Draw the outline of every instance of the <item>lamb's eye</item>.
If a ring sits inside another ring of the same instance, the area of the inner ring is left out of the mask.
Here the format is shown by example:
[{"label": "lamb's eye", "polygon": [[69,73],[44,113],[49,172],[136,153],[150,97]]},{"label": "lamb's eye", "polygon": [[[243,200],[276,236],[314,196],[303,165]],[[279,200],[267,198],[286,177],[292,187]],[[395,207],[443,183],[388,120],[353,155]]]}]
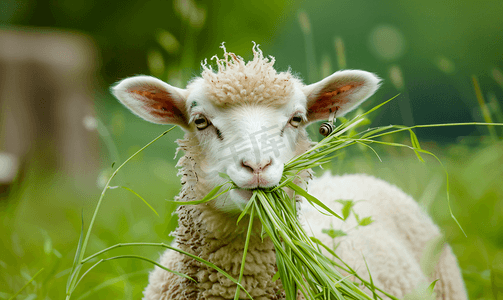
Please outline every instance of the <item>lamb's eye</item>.
[{"label": "lamb's eye", "polygon": [[296,115],[292,117],[289,122],[293,127],[297,128],[300,124],[302,121],[302,117],[298,115]]},{"label": "lamb's eye", "polygon": [[202,130],[208,127],[210,124],[209,120],[204,116],[202,115],[198,115],[194,121],[194,122],[196,126],[199,130]]}]

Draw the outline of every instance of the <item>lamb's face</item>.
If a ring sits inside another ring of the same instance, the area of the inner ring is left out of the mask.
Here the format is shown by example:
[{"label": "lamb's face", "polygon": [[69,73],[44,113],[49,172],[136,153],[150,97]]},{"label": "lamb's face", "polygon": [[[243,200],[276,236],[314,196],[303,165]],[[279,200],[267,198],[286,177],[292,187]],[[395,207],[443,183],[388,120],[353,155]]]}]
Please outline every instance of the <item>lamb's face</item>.
[{"label": "lamb's face", "polygon": [[317,83],[306,86],[287,72],[277,73],[272,67],[272,63],[262,57],[261,53],[254,52],[255,56],[250,67],[239,58],[234,57],[235,63],[224,62],[233,73],[220,75],[221,67],[218,74],[206,69],[202,77],[195,80],[185,89],[176,88],[152,77],[142,76],[125,79],[113,88],[114,95],[126,106],[139,116],[154,123],[179,125],[189,133],[190,138],[197,139],[198,151],[194,163],[198,178],[211,188],[225,182],[224,177],[229,177],[239,188],[217,199],[214,206],[227,212],[237,212],[244,208],[252,193],[251,189],[272,187],[278,184],[281,179],[284,166],[290,159],[304,151],[308,142],[304,126],[313,121],[327,119],[332,112],[336,112],[334,116],[342,116],[374,93],[378,87],[379,79],[373,74],[362,71],[345,71],[337,72]]},{"label": "lamb's face", "polygon": [[263,188],[276,186],[280,181],[285,163],[292,158],[299,152],[298,146],[301,139],[306,139],[304,128],[307,122],[306,96],[299,87],[295,87],[287,102],[281,105],[268,105],[253,103],[245,103],[226,106],[217,106],[207,98],[207,86],[201,85],[189,95],[187,103],[188,128],[197,138],[206,161],[205,167],[200,168],[206,178],[214,179],[216,185],[221,179],[218,173],[224,173],[241,189],[232,194],[233,201],[238,201],[237,206],[246,202],[251,194],[250,190],[259,187]]}]

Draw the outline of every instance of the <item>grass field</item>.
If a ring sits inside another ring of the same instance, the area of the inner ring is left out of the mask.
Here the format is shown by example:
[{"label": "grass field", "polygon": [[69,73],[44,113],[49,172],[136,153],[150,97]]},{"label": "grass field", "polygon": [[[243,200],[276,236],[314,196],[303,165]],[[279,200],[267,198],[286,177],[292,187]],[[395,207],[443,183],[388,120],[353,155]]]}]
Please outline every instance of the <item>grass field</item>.
[{"label": "grass field", "polygon": [[[238,49],[237,53],[247,58],[252,41],[270,41],[268,54],[276,55],[278,68],[284,70],[289,66],[309,83],[340,68],[362,68],[379,74],[385,81],[381,91],[369,101],[371,107],[398,92],[403,93],[390,106],[374,116],[377,124],[412,122],[412,108],[416,123],[457,122],[462,116],[481,121],[490,113],[497,122],[503,122],[503,113],[498,106],[503,80],[500,52],[487,50],[498,49],[500,27],[492,23],[501,19],[496,0],[482,4],[466,1],[461,11],[447,1],[388,1],[385,6],[368,0],[355,5],[353,1],[333,2],[331,10],[325,8],[329,1],[300,1],[289,9],[289,1],[280,1],[264,15],[261,7],[249,7],[234,15],[234,5],[220,5],[218,12],[208,5],[208,20],[201,34],[173,15],[171,19],[163,15],[162,24],[148,24],[154,11],[129,5],[115,11],[108,26],[89,17],[90,27],[78,28],[92,33],[104,50],[105,77],[110,81],[146,70],[136,69],[148,65],[150,73],[181,87],[187,79],[194,75],[201,59],[215,54],[219,43],[225,40]],[[420,140],[422,147],[438,156],[443,166],[431,156],[423,164],[412,151],[402,148],[376,147],[382,162],[370,151],[356,146],[315,173],[368,173],[393,183],[415,198],[425,208],[440,227],[458,258],[470,299],[503,300],[503,130],[486,128],[464,131],[451,127],[437,131],[417,129],[418,136],[431,136],[434,141]],[[0,299],[63,299],[82,228],[88,226],[104,185],[116,166],[164,131],[166,127],[146,123],[128,112],[109,93],[97,94],[96,105],[99,121],[98,132],[102,138],[101,151],[102,172],[92,177],[76,174],[64,175],[45,172],[42,156],[31,161],[22,182],[15,182],[9,193],[0,197]],[[111,185],[128,187],[143,197],[157,211],[159,217],[137,196],[122,188],[108,190],[90,236],[87,255],[119,243],[143,242],[168,243],[172,240],[170,233],[177,223],[173,204],[167,203],[178,193],[180,186],[175,165],[176,139],[182,137],[182,130],[176,129],[131,160],[112,181]],[[134,259],[105,261],[84,277],[73,294],[71,299],[140,299],[152,264]],[[367,39],[391,28],[380,26],[382,22],[397,25],[391,27],[400,38],[400,53],[393,58],[371,55]],[[483,104],[481,114],[470,78],[470,74],[482,74],[492,106],[490,112]],[[133,254],[156,260],[164,249],[153,247],[124,247],[108,252],[104,257]],[[170,52],[161,41],[165,30],[173,30],[178,51]],[[447,203],[447,170],[452,211],[465,231],[465,237],[450,215]],[[410,144],[407,134],[387,137],[386,141]],[[132,20],[142,25],[126,30],[119,25]],[[491,6],[489,15],[485,10],[472,20],[473,10]],[[94,13],[113,13],[96,6]],[[295,12],[297,6],[306,7],[306,11]],[[46,11],[40,10],[40,18],[46,18]],[[486,73],[492,69],[495,81]],[[282,6],[292,11],[284,14]],[[157,34],[150,26],[156,25]],[[36,26],[49,26],[44,22]]]},{"label": "grass field", "polygon": [[[495,299],[500,295],[503,269],[503,143],[487,137],[466,137],[453,144],[441,145],[431,142],[424,142],[422,147],[438,155],[449,175],[449,188],[452,210],[466,232],[466,238],[449,215],[446,194],[446,175],[441,165],[434,158],[428,158],[425,163],[419,162],[412,151],[399,148],[377,147],[382,163],[369,151],[363,151],[357,147],[350,148],[341,159],[335,160],[321,172],[346,173],[368,173],[392,182],[410,194],[424,206],[442,229],[458,258],[471,299]],[[79,239],[82,215],[86,229],[104,182],[98,178],[92,187],[85,184],[90,179],[66,178],[56,175],[48,177],[34,165],[24,181],[15,185],[8,197],[0,202],[0,217],[3,229],[0,233],[2,252],[0,259],[0,299],[8,299],[41,271],[21,292],[16,299],[61,299],[65,297],[65,287]],[[137,197],[124,189],[109,190],[100,209],[87,251],[88,255],[115,244],[130,242],[170,242],[169,232],[176,226],[176,218],[172,216],[173,206],[164,200],[173,198],[179,190],[179,181],[176,176],[174,139],[181,136],[181,130],[176,129],[147,149],[123,168],[111,184],[129,187],[146,199],[159,213],[159,217]],[[106,299],[111,298],[138,299],[147,282],[147,273],[153,267],[149,263],[129,259],[105,262],[90,272],[77,287],[72,299]],[[162,132],[162,127],[146,124],[120,111],[107,112],[103,121],[113,133],[113,140],[123,161],[128,156]],[[118,249],[106,255],[137,254],[156,260],[162,248],[143,247]],[[101,176],[110,175],[110,163],[116,160],[103,152],[105,170]],[[394,136],[395,141],[407,143],[406,136]],[[123,130],[113,129],[118,126]]]}]

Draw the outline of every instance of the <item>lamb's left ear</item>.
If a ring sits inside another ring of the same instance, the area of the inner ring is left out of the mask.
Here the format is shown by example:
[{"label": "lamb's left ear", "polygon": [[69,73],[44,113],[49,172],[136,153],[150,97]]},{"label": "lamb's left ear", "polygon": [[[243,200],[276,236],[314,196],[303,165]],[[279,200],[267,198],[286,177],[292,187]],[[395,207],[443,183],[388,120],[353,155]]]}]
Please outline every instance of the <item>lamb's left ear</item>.
[{"label": "lamb's left ear", "polygon": [[188,126],[186,108],[185,104],[188,94],[187,90],[174,87],[156,78],[148,76],[138,76],[125,79],[111,89],[115,97],[135,114],[148,121],[159,124],[175,124],[187,128]]},{"label": "lamb's left ear", "polygon": [[307,98],[308,118],[309,122],[320,120],[324,120],[328,119],[331,112],[337,110],[335,117],[341,116],[354,109],[369,97],[375,93],[379,86],[381,80],[375,75],[366,71],[354,70],[339,71],[331,75],[316,83],[304,87],[303,91]]}]

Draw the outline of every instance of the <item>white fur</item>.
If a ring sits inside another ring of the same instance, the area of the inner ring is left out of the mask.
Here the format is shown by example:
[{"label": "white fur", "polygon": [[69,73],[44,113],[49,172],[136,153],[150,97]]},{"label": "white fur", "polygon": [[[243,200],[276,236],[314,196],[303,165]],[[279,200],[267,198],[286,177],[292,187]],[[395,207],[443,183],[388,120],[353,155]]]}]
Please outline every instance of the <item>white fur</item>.
[{"label": "white fur", "polygon": [[[180,125],[186,132],[185,139],[177,142],[185,153],[179,162],[182,187],[178,201],[201,200],[212,188],[226,181],[217,174],[223,173],[230,177],[240,189],[234,190],[209,203],[193,206],[182,206],[178,209],[179,226],[175,232],[177,246],[214,263],[236,278],[239,273],[246,226],[236,226],[236,218],[251,196],[249,189],[276,186],[279,182],[286,162],[309,148],[311,143],[304,129],[310,122],[326,118],[335,110],[338,117],[355,108],[377,90],[380,79],[372,73],[356,70],[337,72],[319,82],[306,86],[288,71],[279,73],[273,68],[274,58],[264,58],[258,47],[253,47],[254,59],[247,63],[241,58],[225,51],[225,59],[217,59],[218,73],[205,65],[202,77],[194,80],[184,89],[173,87],[154,78],[144,76],[127,79],[113,88],[114,95],[137,115],[149,121],[164,124],[168,123]],[[328,245],[333,242],[322,230],[332,227],[348,230],[348,236],[339,238],[337,252],[347,263],[368,279],[363,257],[367,261],[376,285],[400,298],[428,281],[440,279],[436,286],[437,299],[464,300],[466,294],[456,261],[449,247],[445,247],[433,277],[424,276],[420,266],[421,256],[427,242],[440,234],[439,230],[410,197],[397,188],[377,179],[363,175],[351,175],[340,177],[326,175],[310,183],[309,192],[336,210],[340,209],[338,199],[359,201],[354,208],[360,216],[372,216],[375,222],[368,226],[349,231],[355,224],[324,216],[311,209],[305,209],[303,216],[308,230]],[[213,269],[168,250],[161,258],[161,264],[197,279],[199,283],[193,283],[156,267],[151,274],[144,299],[232,299],[237,286]],[[249,247],[245,269],[244,286],[255,299],[283,299],[280,282],[270,280],[276,271],[274,249],[270,239],[255,238]],[[195,123],[207,120],[208,127],[198,129]],[[309,179],[309,171],[300,175],[305,179]],[[254,230],[260,233],[260,226],[256,224]]]},{"label": "white fur", "polygon": [[[362,174],[347,175],[334,177],[327,173],[314,180],[309,186],[309,192],[337,212],[343,206],[336,200],[352,200],[356,202],[354,210],[361,218],[370,216],[374,221],[370,226],[358,227],[356,219],[352,215],[345,221],[324,215],[310,208],[305,209],[303,214],[306,224],[306,230],[310,230],[326,245],[338,245],[336,253],[361,276],[367,280],[371,279],[364,261],[368,264],[374,284],[400,299],[418,287],[427,286],[434,280],[439,279],[435,291],[437,295],[436,299],[467,299],[463,281],[455,258],[449,246],[444,247],[434,273],[426,275],[422,272],[421,263],[426,245],[441,234],[438,228],[412,198],[393,185],[370,176]],[[341,229],[349,235],[332,240],[327,234],[322,234],[321,229]]]}]

